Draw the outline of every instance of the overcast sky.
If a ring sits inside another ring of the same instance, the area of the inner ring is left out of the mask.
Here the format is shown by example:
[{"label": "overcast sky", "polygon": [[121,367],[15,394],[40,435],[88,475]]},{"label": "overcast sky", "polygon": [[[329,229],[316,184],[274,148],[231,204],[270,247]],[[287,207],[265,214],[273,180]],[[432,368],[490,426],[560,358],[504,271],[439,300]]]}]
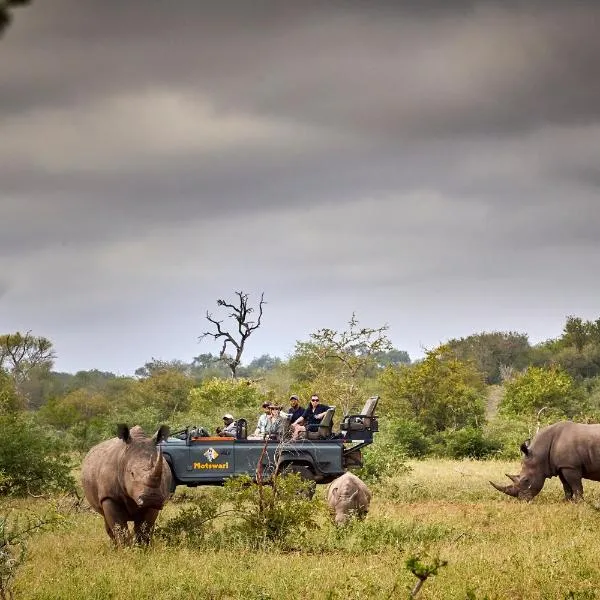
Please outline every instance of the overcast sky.
[{"label": "overcast sky", "polygon": [[35,0],[30,7],[15,10],[15,22],[0,41],[0,332],[28,331],[51,338],[57,353],[56,370],[104,369],[127,375],[152,358],[186,360],[219,347],[197,337],[207,328],[206,311],[223,318],[215,302],[244,289],[254,304],[265,291],[264,325],[248,341],[246,361],[265,353],[284,358],[320,327],[344,329],[353,312],[364,327],[388,326],[392,343],[415,358],[447,339],[484,331],[520,331],[536,342],[560,335],[567,314],[596,320],[600,313],[600,1],[576,1],[290,1]]}]

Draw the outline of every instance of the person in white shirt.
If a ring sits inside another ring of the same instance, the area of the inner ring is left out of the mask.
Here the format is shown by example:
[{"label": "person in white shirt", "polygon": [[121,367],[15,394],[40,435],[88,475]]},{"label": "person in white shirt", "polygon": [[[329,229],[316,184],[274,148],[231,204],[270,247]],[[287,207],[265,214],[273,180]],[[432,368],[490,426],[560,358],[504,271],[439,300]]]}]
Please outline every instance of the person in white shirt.
[{"label": "person in white shirt", "polygon": [[224,428],[217,428],[217,434],[221,437],[229,437],[236,438],[236,422],[232,414],[227,413],[223,416]]}]

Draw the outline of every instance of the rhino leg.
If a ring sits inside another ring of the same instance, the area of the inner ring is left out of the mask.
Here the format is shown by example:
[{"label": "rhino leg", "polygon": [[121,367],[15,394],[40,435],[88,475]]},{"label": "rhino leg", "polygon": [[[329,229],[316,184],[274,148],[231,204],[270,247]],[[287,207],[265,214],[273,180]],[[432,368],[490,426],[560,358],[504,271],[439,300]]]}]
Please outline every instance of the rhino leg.
[{"label": "rhino leg", "polygon": [[148,509],[134,518],[134,531],[135,543],[142,545],[148,545],[151,541],[154,525],[159,513],[159,509]]},{"label": "rhino leg", "polygon": [[108,498],[102,501],[102,512],[104,517],[106,530],[108,534],[117,546],[126,545],[131,542],[127,520],[127,514],[123,507],[118,503]]},{"label": "rhino leg", "polygon": [[573,500],[577,501],[583,499],[583,491],[581,471],[571,468],[564,468],[559,470],[559,477],[564,489],[565,500]]}]

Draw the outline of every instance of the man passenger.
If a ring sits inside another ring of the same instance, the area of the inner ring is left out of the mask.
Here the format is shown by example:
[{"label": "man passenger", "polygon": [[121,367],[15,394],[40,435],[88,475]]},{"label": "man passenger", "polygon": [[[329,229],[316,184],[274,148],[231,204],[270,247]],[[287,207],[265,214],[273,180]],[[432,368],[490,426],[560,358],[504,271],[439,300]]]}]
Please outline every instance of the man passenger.
[{"label": "man passenger", "polygon": [[236,423],[234,417],[228,413],[223,416],[224,428],[217,428],[217,432],[218,436],[223,437],[236,438]]},{"label": "man passenger", "polygon": [[305,410],[302,416],[294,422],[292,422],[292,439],[295,440],[299,439],[306,431],[316,431],[321,421],[330,407],[327,405],[321,403],[318,394],[312,394],[309,405]]}]

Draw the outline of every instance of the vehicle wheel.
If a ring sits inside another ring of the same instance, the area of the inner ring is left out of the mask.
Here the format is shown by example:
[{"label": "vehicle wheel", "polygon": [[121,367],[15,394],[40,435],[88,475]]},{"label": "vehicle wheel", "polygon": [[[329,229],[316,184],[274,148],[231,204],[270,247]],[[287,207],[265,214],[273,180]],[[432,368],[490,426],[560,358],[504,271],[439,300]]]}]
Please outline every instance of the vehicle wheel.
[{"label": "vehicle wheel", "polygon": [[301,478],[303,480],[312,484],[301,494],[310,499],[314,496],[316,489],[316,484],[314,474],[308,466],[304,465],[289,464],[285,466],[282,472],[283,476],[293,473],[297,473]]},{"label": "vehicle wheel", "polygon": [[176,489],[177,485],[174,472],[171,464],[168,460],[167,463],[171,473],[171,480],[169,488],[169,492],[171,496],[174,494]]}]

